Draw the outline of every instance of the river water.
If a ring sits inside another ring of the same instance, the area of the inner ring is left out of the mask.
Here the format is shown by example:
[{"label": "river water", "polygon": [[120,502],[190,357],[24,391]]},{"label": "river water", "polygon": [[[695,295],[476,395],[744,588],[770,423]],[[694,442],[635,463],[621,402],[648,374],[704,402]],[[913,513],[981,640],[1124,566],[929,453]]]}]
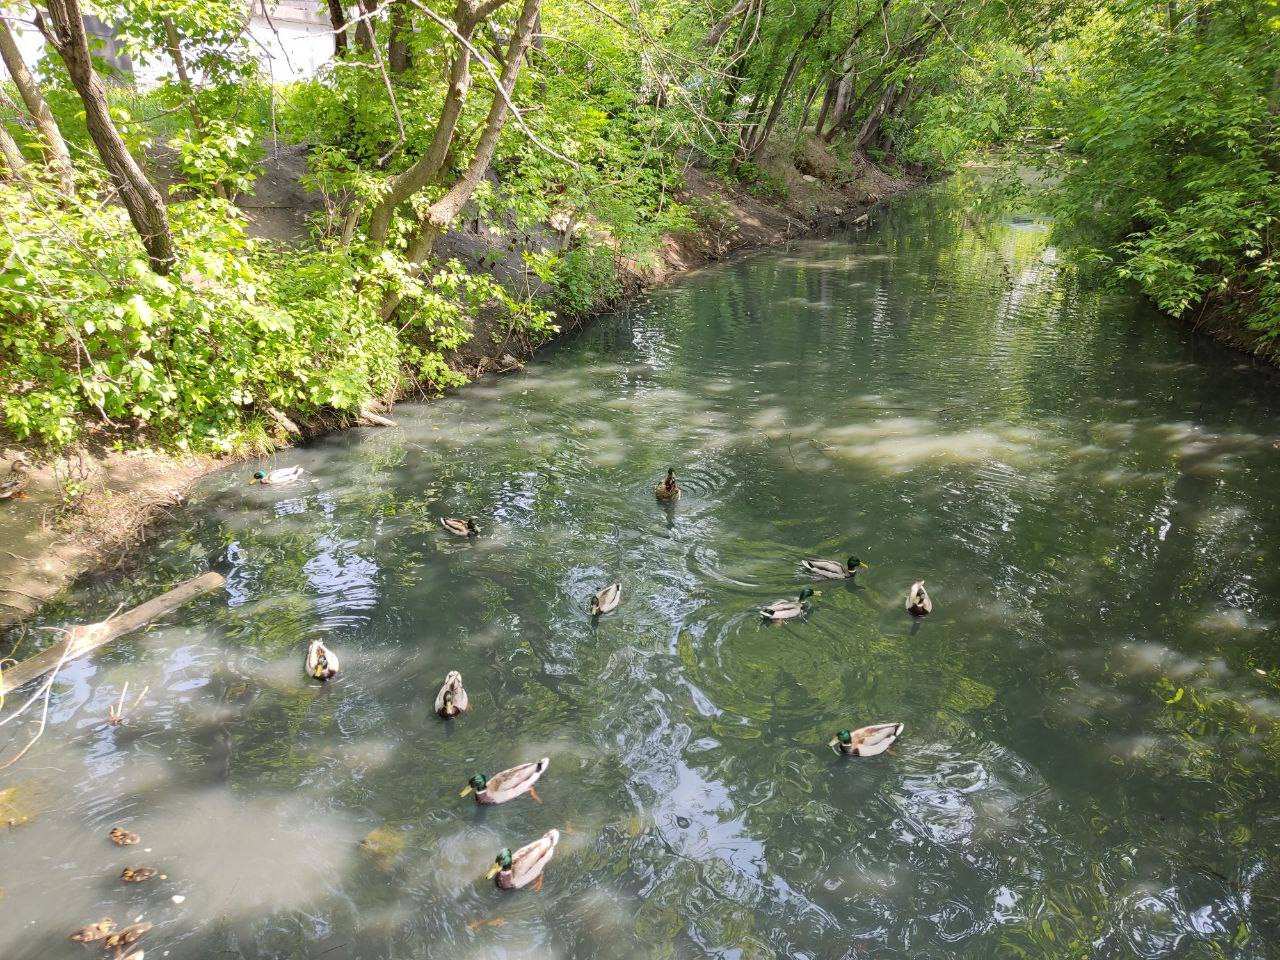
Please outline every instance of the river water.
[{"label": "river water", "polygon": [[[139,552],[136,568],[80,584],[44,622],[94,620],[216,563],[230,574],[227,588],[60,674],[43,740],[0,780],[34,816],[0,835],[0,957],[97,956],[64,938],[101,915],[156,923],[141,944],[151,958],[715,958],[1264,957],[1280,934],[1280,648],[1280,446],[1276,383],[1218,347],[1058,268],[1042,224],[972,208],[950,183],[900,202],[867,234],[799,243],[704,270],[600,321],[515,376],[482,383],[440,402],[397,408],[398,429],[339,433],[273,461],[306,466],[310,480],[285,489],[246,486],[249,467],[212,475]],[[808,619],[770,627],[754,609],[803,587],[798,558],[856,554],[871,565],[856,584],[825,584]],[[495,855],[555,827],[563,837],[540,892],[502,893],[480,878]],[[538,796],[483,810],[457,795],[469,776],[544,756],[552,759]],[[837,729],[896,719],[907,729],[892,753],[873,759],[840,759],[824,746]],[[452,724],[432,715],[433,695],[448,670],[462,671],[474,711]],[[339,652],[345,672],[326,686],[303,677],[304,644],[318,636]],[[622,609],[593,625],[584,600],[613,577],[623,581]],[[902,610],[907,585],[923,576],[937,607],[916,627]],[[436,518],[473,512],[484,530],[474,543],[443,537]],[[125,682],[146,694],[121,727],[102,722]],[[671,464],[686,493],[669,513],[650,491]],[[131,886],[116,879],[124,865],[153,865],[165,878]],[[116,824],[141,834],[141,844],[120,850],[105,835]]]}]

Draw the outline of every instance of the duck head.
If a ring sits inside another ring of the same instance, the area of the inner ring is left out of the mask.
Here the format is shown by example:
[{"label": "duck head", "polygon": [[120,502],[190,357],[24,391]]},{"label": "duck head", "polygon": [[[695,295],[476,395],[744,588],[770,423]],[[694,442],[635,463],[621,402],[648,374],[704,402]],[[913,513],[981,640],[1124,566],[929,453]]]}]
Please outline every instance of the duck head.
[{"label": "duck head", "polygon": [[480,793],[487,787],[487,777],[482,774],[476,774],[468,780],[468,785],[460,792],[460,796],[464,797],[473,792]]},{"label": "duck head", "polygon": [[512,854],[509,848],[503,848],[497,855],[493,864],[489,869],[486,875],[486,879],[491,879],[502,871],[511,869],[513,861]]},{"label": "duck head", "polygon": [[852,736],[851,731],[846,729],[838,732],[829,742],[828,746],[834,748],[840,745],[847,746],[851,744]]}]

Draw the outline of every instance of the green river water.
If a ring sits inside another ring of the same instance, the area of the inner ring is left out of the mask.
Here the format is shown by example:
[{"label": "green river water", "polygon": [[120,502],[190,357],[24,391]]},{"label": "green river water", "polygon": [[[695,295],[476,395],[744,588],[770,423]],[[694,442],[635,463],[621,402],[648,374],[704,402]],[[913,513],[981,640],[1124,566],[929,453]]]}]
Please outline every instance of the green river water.
[{"label": "green river water", "polygon": [[[902,200],[865,234],[797,243],[699,272],[597,322],[517,375],[476,385],[439,402],[397,408],[398,429],[346,431],[276,458],[311,474],[292,488],[248,487],[250,466],[210,476],[139,551],[136,567],[79,584],[42,622],[92,621],[215,564],[228,573],[228,588],[61,672],[41,743],[0,777],[35,804],[32,822],[0,833],[0,955],[7,960],[101,955],[65,937],[100,916],[150,919],[146,958],[723,958],[1266,957],[1280,938],[1280,599],[1280,397],[1275,380],[1123,296],[1062,274],[1040,223],[965,208],[954,183]],[[807,620],[766,626],[755,608],[803,587],[798,558],[855,554],[871,564],[856,584],[826,583]],[[496,853],[555,827],[563,836],[540,892],[502,893],[481,878]],[[457,794],[469,776],[544,756],[552,763],[532,798],[482,810]],[[837,729],[893,719],[907,726],[892,754],[843,760],[824,746]],[[430,703],[448,670],[461,670],[474,710],[456,723],[437,720]],[[303,649],[317,636],[340,653],[345,672],[325,686],[303,676]],[[585,598],[613,577],[623,581],[622,609],[592,625]],[[902,610],[908,584],[923,576],[937,606],[918,626]],[[484,534],[472,543],[442,537],[438,516],[476,513]],[[125,681],[148,694],[119,728],[102,723]],[[686,491],[672,512],[655,503],[651,488],[672,464]],[[121,867],[144,863],[166,875],[143,885],[118,882]],[[105,838],[115,824],[140,833],[140,845],[120,850]],[[26,737],[5,728],[6,757]]]}]

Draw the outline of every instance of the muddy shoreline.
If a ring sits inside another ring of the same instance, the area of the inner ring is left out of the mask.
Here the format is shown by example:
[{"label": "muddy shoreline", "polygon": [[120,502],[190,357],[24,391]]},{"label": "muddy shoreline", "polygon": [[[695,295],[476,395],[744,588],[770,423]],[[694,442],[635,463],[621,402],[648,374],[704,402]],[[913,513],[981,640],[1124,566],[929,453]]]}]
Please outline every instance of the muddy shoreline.
[{"label": "muddy shoreline", "polygon": [[[78,450],[52,461],[34,464],[25,497],[3,503],[4,521],[0,526],[0,633],[27,619],[83,574],[122,565],[153,523],[184,498],[194,483],[211,472],[251,458],[247,455],[213,456],[177,456],[162,451],[94,452]],[[569,336],[600,315],[643,292],[738,253],[779,244],[801,237],[869,226],[878,206],[927,182],[919,173],[893,177],[871,167],[855,181],[847,175],[821,179],[787,164],[788,197],[770,204],[694,170],[688,172],[688,199],[717,205],[730,229],[666,237],[655,263],[644,264],[619,262],[620,295],[591,313],[563,318],[557,340]],[[494,343],[479,323],[471,340],[453,359],[454,367],[473,376],[517,371],[543,345],[511,341]],[[360,423],[355,418],[337,417],[296,425],[297,432],[281,448]],[[0,457],[0,474],[6,474],[20,450],[9,448]]]}]

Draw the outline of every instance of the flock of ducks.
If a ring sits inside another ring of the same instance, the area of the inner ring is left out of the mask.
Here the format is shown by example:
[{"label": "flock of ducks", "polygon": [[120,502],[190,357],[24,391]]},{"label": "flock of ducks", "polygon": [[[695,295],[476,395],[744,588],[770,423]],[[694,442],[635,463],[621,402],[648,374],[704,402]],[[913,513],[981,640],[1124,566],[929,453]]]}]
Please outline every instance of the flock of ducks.
[{"label": "flock of ducks", "polygon": [[[541,889],[543,873],[559,842],[560,832],[554,829],[513,852],[505,847],[497,855],[486,876],[504,890],[520,889],[531,884],[536,891]],[[471,777],[459,796],[473,795],[477,804],[490,805],[506,803],[527,793],[540,803],[534,786],[549,768],[550,759],[545,757],[535,762],[524,763],[491,775],[477,774]],[[903,722],[878,723],[854,730],[840,730],[827,745],[842,756],[871,757],[885,753],[904,732]],[[449,671],[434,701],[435,713],[443,719],[454,719],[469,710],[470,702],[459,671]],[[868,566],[853,555],[845,562],[819,558],[805,558],[799,563],[804,571],[819,579],[850,580]],[[809,613],[814,590],[806,586],[795,599],[780,599],[759,608],[762,619],[777,622],[801,617]],[[324,682],[336,676],[341,667],[337,655],[317,638],[309,643],[305,665],[308,675]],[[621,582],[612,582],[599,590],[588,599],[592,618],[615,611],[622,602]],[[913,618],[923,618],[933,611],[932,601],[922,580],[911,584],[904,608]],[[250,482],[271,485],[289,484],[304,476],[301,466],[256,472]],[[441,526],[447,533],[462,538],[474,538],[480,533],[474,516],[440,519]],[[672,467],[653,491],[657,500],[671,505],[683,495]]]},{"label": "flock of ducks", "polygon": [[[486,874],[502,890],[517,890],[531,885],[535,891],[542,888],[544,870],[554,854],[561,835],[555,828],[514,851],[503,847]],[[546,757],[488,775],[477,773],[468,780],[459,796],[472,796],[477,805],[504,804],[526,794],[540,803],[534,784],[548,771],[550,759]],[[903,722],[876,723],[854,730],[840,730],[827,745],[842,756],[866,758],[884,754],[904,732]],[[72,932],[70,939],[84,943],[101,943],[120,960],[144,960],[142,951],[127,952],[153,925],[142,921],[117,930],[111,917]],[[433,702],[436,715],[448,721],[469,711],[470,700],[457,670],[448,673]],[[803,570],[819,579],[850,580],[868,566],[853,555],[846,562],[808,557],[799,562]],[[339,657],[318,638],[309,642],[305,663],[307,675],[319,681],[329,681],[341,671]],[[794,600],[780,599],[759,608],[765,621],[786,621],[807,615],[815,591],[806,586]],[[621,583],[614,581],[590,596],[589,609],[593,618],[615,611],[623,601]],[[292,483],[304,477],[303,467],[296,466],[255,472],[250,482],[272,486]],[[923,581],[916,581],[909,589],[904,609],[914,618],[923,618],[934,608]],[[441,519],[441,527],[452,536],[474,538],[480,533],[474,516]],[[653,491],[659,501],[670,505],[682,496],[673,468]],[[125,882],[143,882],[159,875],[150,867],[127,867],[120,877]],[[119,847],[138,843],[138,835],[117,827],[108,836]],[[0,484],[0,499],[22,493],[9,481]]]}]

